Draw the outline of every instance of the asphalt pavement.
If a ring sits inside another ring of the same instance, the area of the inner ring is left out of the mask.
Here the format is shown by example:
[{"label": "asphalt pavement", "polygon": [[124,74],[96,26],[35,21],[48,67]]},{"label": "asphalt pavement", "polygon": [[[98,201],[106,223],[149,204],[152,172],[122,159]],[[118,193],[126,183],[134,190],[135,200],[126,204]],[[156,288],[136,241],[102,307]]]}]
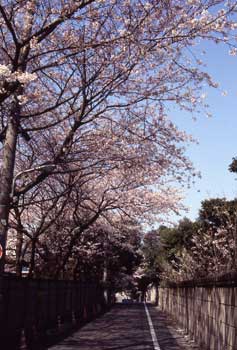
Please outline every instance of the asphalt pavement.
[{"label": "asphalt pavement", "polygon": [[167,318],[165,314],[152,305],[147,305],[147,312],[143,303],[138,304],[118,304],[109,312],[83,327],[67,338],[61,341],[56,345],[49,347],[50,350],[138,350],[200,350],[197,346],[186,338],[182,333],[174,328],[178,328]]}]

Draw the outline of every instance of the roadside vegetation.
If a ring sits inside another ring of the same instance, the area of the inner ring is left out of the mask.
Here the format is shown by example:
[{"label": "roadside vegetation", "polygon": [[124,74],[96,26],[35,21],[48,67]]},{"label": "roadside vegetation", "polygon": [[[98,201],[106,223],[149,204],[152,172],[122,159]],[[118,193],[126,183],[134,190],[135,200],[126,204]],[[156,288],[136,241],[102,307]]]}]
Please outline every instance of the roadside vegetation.
[{"label": "roadside vegetation", "polygon": [[[161,281],[179,282],[180,281],[195,280],[203,278],[214,278],[231,272],[235,272],[237,267],[237,199],[229,201],[224,198],[213,198],[202,202],[197,220],[191,222],[188,218],[181,219],[176,226],[172,227],[161,226],[156,231],[148,232],[145,237],[143,250],[146,263],[144,272],[148,276],[157,270]],[[156,245],[152,245],[155,239]]]}]

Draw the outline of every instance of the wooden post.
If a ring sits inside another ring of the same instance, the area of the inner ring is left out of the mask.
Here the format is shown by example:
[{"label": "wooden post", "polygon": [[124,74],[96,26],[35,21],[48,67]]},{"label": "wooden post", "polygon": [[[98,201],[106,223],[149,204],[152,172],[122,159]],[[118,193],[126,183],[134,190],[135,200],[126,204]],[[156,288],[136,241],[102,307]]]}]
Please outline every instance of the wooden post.
[{"label": "wooden post", "polygon": [[20,345],[19,350],[27,350],[28,348],[25,334],[25,330],[23,328],[21,332]]},{"label": "wooden post", "polygon": [[75,313],[76,312],[72,311],[72,324],[75,325],[76,325],[77,321],[76,320]]}]

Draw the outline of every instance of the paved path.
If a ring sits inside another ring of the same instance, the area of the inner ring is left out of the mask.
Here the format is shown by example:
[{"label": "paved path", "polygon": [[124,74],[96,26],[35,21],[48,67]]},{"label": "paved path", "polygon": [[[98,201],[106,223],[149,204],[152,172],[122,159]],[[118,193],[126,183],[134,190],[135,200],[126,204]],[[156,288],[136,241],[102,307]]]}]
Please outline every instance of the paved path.
[{"label": "paved path", "polygon": [[147,315],[145,309],[144,304],[127,304],[125,305],[117,305],[109,312],[103,316],[85,326],[75,333],[58,344],[48,349],[53,350],[137,350],[199,350],[192,343],[188,343],[187,340],[182,337],[181,333],[177,333],[164,315],[153,306],[148,306],[148,310],[153,324],[155,334],[151,335],[151,323],[149,326]]}]

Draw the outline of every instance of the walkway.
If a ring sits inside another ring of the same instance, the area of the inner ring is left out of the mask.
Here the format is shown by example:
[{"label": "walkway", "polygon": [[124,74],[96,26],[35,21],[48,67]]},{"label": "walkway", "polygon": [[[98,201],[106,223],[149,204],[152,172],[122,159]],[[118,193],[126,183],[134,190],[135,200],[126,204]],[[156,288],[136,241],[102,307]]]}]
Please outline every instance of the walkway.
[{"label": "walkway", "polygon": [[[48,349],[53,350],[74,350],[78,349],[83,350],[194,350],[198,350],[198,348],[184,339],[181,334],[177,333],[167,320],[166,317],[153,306],[148,306],[146,313],[144,304],[130,304],[122,305],[116,305],[110,312],[85,326],[75,333],[58,344]],[[148,321],[147,312],[150,316],[150,322]]]}]

